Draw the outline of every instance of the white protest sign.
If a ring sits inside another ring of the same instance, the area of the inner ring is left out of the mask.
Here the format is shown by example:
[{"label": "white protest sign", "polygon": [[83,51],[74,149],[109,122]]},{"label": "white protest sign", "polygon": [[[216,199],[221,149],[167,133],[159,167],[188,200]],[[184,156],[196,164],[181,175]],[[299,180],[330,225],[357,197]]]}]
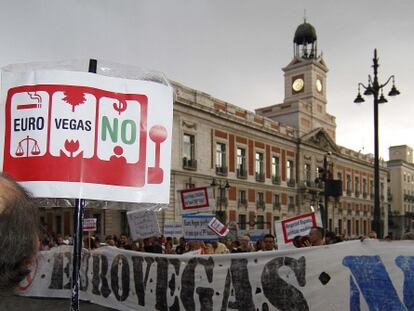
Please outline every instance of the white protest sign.
[{"label": "white protest sign", "polygon": [[116,78],[83,72],[51,70],[42,70],[22,72],[2,71],[1,87],[0,122],[0,169],[20,183],[36,197],[77,198],[114,201],[160,203],[168,203],[170,194],[171,143],[172,138],[173,92],[170,86],[148,81]]},{"label": "white protest sign", "polygon": [[[80,299],[122,311],[171,310],[173,305],[176,310],[310,310],[349,310],[353,311],[376,310],[413,310],[414,302],[413,288],[414,280],[414,241],[397,241],[359,240],[330,245],[286,250],[242,253],[223,255],[196,255],[192,254],[174,255],[155,254],[124,250],[106,246],[92,251],[84,250],[80,270]],[[62,246],[40,253],[32,272],[20,285],[18,291],[21,295],[40,297],[57,297],[69,299],[71,291],[70,287],[72,247]]]},{"label": "white protest sign", "polygon": [[157,217],[156,213],[151,210],[137,210],[133,211],[127,212],[127,217],[130,230],[133,240],[143,239],[151,237],[159,237],[160,233]]},{"label": "white protest sign", "polygon": [[97,219],[95,218],[84,218],[83,221],[83,231],[96,231],[97,227]]},{"label": "white protest sign", "polygon": [[303,236],[308,235],[310,229],[314,226],[322,226],[322,223],[319,210],[315,213],[311,213],[295,216],[295,217],[277,221],[275,221],[275,230],[277,238],[278,246],[280,248],[284,248],[287,244],[291,243],[296,236]]},{"label": "white protest sign", "polygon": [[229,231],[228,227],[221,223],[217,218],[213,217],[210,221],[208,225],[209,228],[218,235],[222,237],[226,236],[229,232]]},{"label": "white protest sign", "polygon": [[216,234],[208,227],[209,223],[214,217],[214,215],[200,215],[192,214],[190,215],[183,215],[182,220],[184,236],[187,240],[217,240],[218,238]]},{"label": "white protest sign", "polygon": [[183,235],[182,222],[176,221],[178,222],[172,221],[166,221],[164,225],[164,236],[167,237],[182,237]]},{"label": "white protest sign", "polygon": [[215,207],[215,202],[213,194],[213,190],[212,187],[203,187],[201,188],[195,188],[183,190],[179,191],[180,195],[182,213],[190,213],[212,211]]},{"label": "white protest sign", "polygon": [[269,233],[269,229],[246,229],[244,230],[239,230],[238,235],[240,236],[247,235],[249,236],[251,241],[253,241],[262,240],[264,236],[265,235]]}]

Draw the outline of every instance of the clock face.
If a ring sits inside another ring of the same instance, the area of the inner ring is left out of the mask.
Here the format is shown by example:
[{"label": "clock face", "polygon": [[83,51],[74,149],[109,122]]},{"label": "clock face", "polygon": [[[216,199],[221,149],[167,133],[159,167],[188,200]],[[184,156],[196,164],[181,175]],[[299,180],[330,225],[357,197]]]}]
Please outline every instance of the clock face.
[{"label": "clock face", "polygon": [[297,78],[299,79],[295,79],[292,85],[293,90],[296,92],[298,92],[302,90],[304,85],[304,82],[302,78]]},{"label": "clock face", "polygon": [[323,88],[322,81],[319,79],[317,79],[316,82],[316,87],[317,91],[321,93]]}]

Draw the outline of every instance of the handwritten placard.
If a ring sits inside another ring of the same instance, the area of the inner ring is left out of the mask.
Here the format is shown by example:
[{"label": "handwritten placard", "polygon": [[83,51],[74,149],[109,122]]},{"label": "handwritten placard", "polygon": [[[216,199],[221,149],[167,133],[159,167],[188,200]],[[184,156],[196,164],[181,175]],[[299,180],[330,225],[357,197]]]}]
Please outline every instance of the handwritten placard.
[{"label": "handwritten placard", "polygon": [[184,190],[180,191],[180,196],[182,209],[182,213],[190,213],[211,211],[215,206],[215,202],[212,189],[211,187],[203,187],[201,188],[196,188]]},{"label": "handwritten placard", "polygon": [[157,237],[160,235],[160,231],[156,214],[153,210],[137,210],[135,211],[131,211],[127,213],[128,224],[129,224],[131,235],[134,240],[143,239],[151,237]]},{"label": "handwritten placard", "polygon": [[217,240],[218,236],[209,228],[209,223],[214,217],[214,215],[197,215],[191,214],[193,215],[183,215],[182,219],[183,225],[184,237],[188,240]]},{"label": "handwritten placard", "polygon": [[166,221],[164,225],[164,236],[169,237],[182,237],[183,235],[182,222],[168,221]]}]

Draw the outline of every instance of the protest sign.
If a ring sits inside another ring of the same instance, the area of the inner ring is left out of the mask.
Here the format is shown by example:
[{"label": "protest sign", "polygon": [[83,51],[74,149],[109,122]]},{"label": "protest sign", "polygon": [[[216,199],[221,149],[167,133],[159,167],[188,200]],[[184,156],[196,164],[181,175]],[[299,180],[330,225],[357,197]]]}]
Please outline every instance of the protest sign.
[{"label": "protest sign", "polygon": [[187,240],[203,240],[201,241],[210,240],[217,240],[218,236],[208,227],[209,223],[214,217],[214,215],[188,214],[190,215],[182,215],[182,224],[184,236]]},{"label": "protest sign", "polygon": [[95,218],[84,218],[83,221],[83,231],[96,231],[97,227],[97,219]]},{"label": "protest sign", "polygon": [[170,177],[173,91],[170,86],[143,80],[131,80],[73,71],[43,70],[22,72],[2,71],[2,77],[0,111],[0,169],[18,181],[37,197],[74,198],[132,202],[169,203]]},{"label": "protest sign", "polygon": [[248,229],[250,230],[244,229],[246,230],[239,230],[238,235],[240,236],[247,235],[249,236],[251,241],[254,241],[261,240],[265,237],[263,236],[269,233],[269,230],[267,229]]},{"label": "protest sign", "polygon": [[[332,245],[277,251],[215,255],[163,255],[128,251],[110,247],[103,247],[93,251],[83,251],[80,284],[80,297],[85,300],[118,310],[220,310],[224,311],[239,310],[351,310],[413,310],[414,302],[413,288],[414,280],[414,243],[410,241],[392,241],[365,240],[345,242]],[[20,286],[20,294],[29,296],[66,298],[70,296],[70,277],[71,247],[62,246],[49,251],[41,252],[32,273]]]},{"label": "protest sign", "polygon": [[277,238],[278,246],[280,248],[282,248],[293,241],[294,237],[307,235],[313,226],[322,226],[322,223],[319,210],[318,212],[300,215],[287,219],[275,221],[275,230]]},{"label": "protest sign", "polygon": [[190,213],[212,211],[215,207],[215,202],[212,187],[205,187],[201,188],[196,188],[179,191],[181,201],[182,213]]},{"label": "protest sign", "polygon": [[176,237],[178,238],[183,236],[182,222],[178,221],[177,222],[173,221],[166,221],[164,225],[164,233],[163,233],[165,237]]},{"label": "protest sign", "polygon": [[221,223],[217,218],[213,217],[208,224],[208,227],[215,233],[219,236],[223,237],[227,235],[229,232],[229,231],[228,227]]},{"label": "protest sign", "polygon": [[137,210],[133,211],[127,212],[127,217],[131,235],[134,240],[143,239],[151,237],[159,237],[160,233],[157,217],[156,213],[152,210]]}]

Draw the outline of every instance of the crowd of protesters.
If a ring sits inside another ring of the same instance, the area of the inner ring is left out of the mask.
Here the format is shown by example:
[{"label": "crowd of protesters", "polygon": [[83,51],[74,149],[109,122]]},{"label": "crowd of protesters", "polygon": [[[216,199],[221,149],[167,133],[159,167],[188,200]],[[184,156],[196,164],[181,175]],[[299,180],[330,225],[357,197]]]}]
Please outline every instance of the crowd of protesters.
[{"label": "crowd of protesters", "polygon": [[[126,234],[122,234],[118,237],[114,235],[107,235],[104,240],[100,240],[98,236],[86,236],[83,241],[84,248],[91,249],[95,249],[104,246],[110,246],[128,250],[152,253],[173,254],[182,254],[186,253],[203,254],[221,254],[251,252],[264,251],[276,251],[278,248],[275,238],[272,234],[265,234],[262,239],[252,241],[249,235],[244,235],[240,236],[236,239],[221,239],[217,241],[187,241],[184,237],[178,238],[160,236],[134,241]],[[320,227],[312,227],[307,236],[297,236],[293,239],[292,243],[296,248],[316,246],[338,243],[347,240],[342,236],[337,235],[333,232],[327,231]],[[59,235],[53,236],[45,235],[40,242],[40,250],[49,250],[54,247],[72,244],[72,237]],[[376,233],[372,231],[365,237],[360,237],[361,240],[368,239],[377,239]],[[407,233],[405,239],[409,239],[413,234]]]}]

